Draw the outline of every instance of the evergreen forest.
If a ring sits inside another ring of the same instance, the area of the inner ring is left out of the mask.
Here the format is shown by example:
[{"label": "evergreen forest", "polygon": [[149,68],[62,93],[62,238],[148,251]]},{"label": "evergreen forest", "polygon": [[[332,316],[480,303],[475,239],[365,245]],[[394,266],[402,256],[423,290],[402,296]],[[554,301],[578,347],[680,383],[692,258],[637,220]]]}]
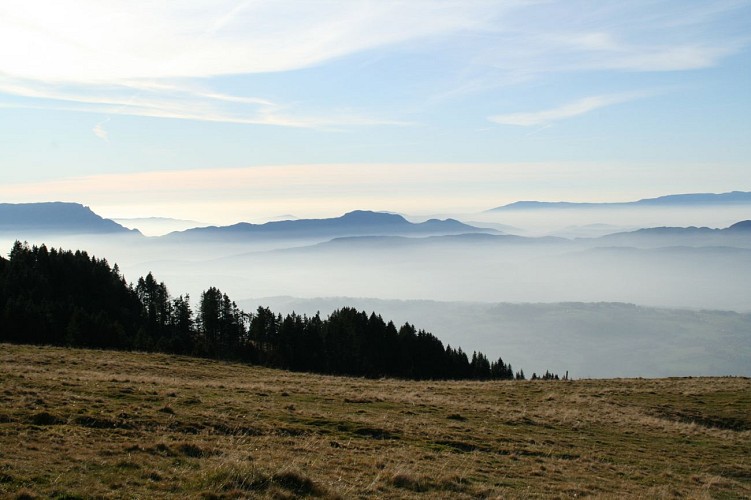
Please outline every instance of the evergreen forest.
[{"label": "evergreen forest", "polygon": [[[213,286],[202,293],[195,312],[187,295],[171,296],[166,286],[150,273],[133,284],[128,284],[117,266],[79,250],[75,252],[16,242],[7,259],[0,257],[0,342],[172,353],[243,362],[290,370],[342,375],[415,379],[525,379],[523,371],[513,372],[512,367],[501,359],[492,362],[480,351],[469,356],[459,347],[446,346],[435,336],[408,323],[399,327],[378,315],[344,307],[326,317],[289,314],[283,317],[262,306],[252,313],[245,313],[224,293]],[[559,378],[546,372],[545,378]]]}]

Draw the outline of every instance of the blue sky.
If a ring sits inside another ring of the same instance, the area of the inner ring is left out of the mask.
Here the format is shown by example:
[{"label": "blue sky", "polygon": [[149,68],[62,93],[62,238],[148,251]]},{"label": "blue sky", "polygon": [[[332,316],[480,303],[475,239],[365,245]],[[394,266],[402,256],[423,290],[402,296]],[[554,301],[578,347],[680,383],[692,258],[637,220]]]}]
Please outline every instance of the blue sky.
[{"label": "blue sky", "polygon": [[404,1],[210,1],[190,0],[157,2],[4,0],[0,5],[0,161],[3,177],[0,201],[17,202],[61,200],[83,202],[106,216],[166,216],[223,222],[260,219],[286,213],[302,216],[334,215],[357,208],[426,213],[477,211],[521,199],[601,201],[634,199],[678,192],[751,190],[751,1]]}]

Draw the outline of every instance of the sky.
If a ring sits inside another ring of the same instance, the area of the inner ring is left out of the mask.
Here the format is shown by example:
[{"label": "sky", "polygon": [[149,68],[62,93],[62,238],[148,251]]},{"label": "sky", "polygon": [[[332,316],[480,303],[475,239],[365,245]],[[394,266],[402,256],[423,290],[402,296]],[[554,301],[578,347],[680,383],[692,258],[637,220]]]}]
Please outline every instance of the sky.
[{"label": "sky", "polygon": [[188,0],[151,2],[126,0],[0,0],[0,202],[70,201],[84,203],[106,217],[172,217],[218,223],[261,220],[283,216],[334,216],[355,209],[389,210],[415,214],[475,212],[519,200],[624,201],[675,193],[751,190],[751,0],[676,1],[486,0],[273,0]]}]

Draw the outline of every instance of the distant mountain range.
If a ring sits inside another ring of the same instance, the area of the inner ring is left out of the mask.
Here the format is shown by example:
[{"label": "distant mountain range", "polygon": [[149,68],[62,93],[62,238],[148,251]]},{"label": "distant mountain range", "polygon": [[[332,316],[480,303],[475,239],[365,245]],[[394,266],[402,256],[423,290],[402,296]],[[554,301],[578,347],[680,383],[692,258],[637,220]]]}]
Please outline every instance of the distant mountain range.
[{"label": "distant mountain range", "polygon": [[[594,238],[523,237],[486,230],[451,219],[413,223],[396,214],[357,211],[329,219],[296,220],[202,228],[149,238],[102,218],[80,204],[0,205],[0,242],[8,249],[14,239],[78,249],[84,245],[95,255],[111,255],[130,279],[152,272],[195,298],[210,284],[235,297],[285,295],[309,297],[332,295],[496,302],[620,301],[663,306],[709,308],[748,311],[751,300],[748,284],[751,280],[751,217],[743,216],[723,229],[688,227],[655,227]],[[541,211],[540,218],[551,215]],[[745,214],[746,208],[734,212]]]},{"label": "distant mountain range", "polygon": [[[451,235],[471,233],[484,233],[499,234],[498,230],[479,228],[451,219],[441,220],[433,219],[420,223],[413,223],[396,214],[358,210],[347,213],[340,217],[323,219],[305,219],[274,221],[262,224],[240,223],[234,225],[201,227],[172,232],[160,238],[167,241],[204,240],[244,241],[258,239],[308,239],[325,240],[343,237],[370,236],[420,236]],[[61,234],[106,234],[110,233],[141,234],[138,230],[127,228],[112,220],[103,218],[95,213],[90,208],[77,203],[49,202],[48,203],[0,204],[0,232],[24,234],[42,233]],[[176,222],[170,219],[149,218],[144,220],[154,222]]]},{"label": "distant mountain range", "polygon": [[627,233],[617,233],[611,236],[622,234],[657,234],[668,235],[691,234],[707,234],[730,233],[736,233],[751,232],[751,220],[745,220],[736,223],[726,228],[717,229],[705,227],[665,227],[645,228]]},{"label": "distant mountain range", "polygon": [[[202,227],[173,232],[152,240],[170,243],[195,242],[261,242],[298,241],[308,243],[321,243],[331,241],[343,245],[360,244],[353,240],[364,239],[359,243],[381,245],[385,244],[404,245],[410,243],[401,239],[419,237],[436,237],[424,243],[436,243],[440,241],[459,244],[502,244],[549,243],[567,241],[560,238],[539,238],[513,237],[491,228],[484,228],[466,224],[454,219],[432,219],[419,223],[412,223],[399,214],[358,210],[334,218],[273,221],[262,224],[240,223],[232,225]],[[77,203],[49,202],[51,203],[0,204],[0,232],[16,235],[20,238],[27,234],[89,234],[98,235],[115,234],[142,235],[138,230],[131,230],[112,220],[101,217],[87,207]],[[750,247],[751,220],[744,220],[723,229],[700,227],[651,227],[628,232],[617,232],[596,238],[578,238],[578,242],[586,240],[611,245],[718,245],[733,241],[745,248]],[[735,192],[715,195],[677,195],[628,203],[596,204],[580,204],[532,202],[519,202],[496,210],[527,206],[539,208],[563,206],[567,208],[613,206],[672,206],[698,204],[722,204],[751,202],[751,193]]]},{"label": "distant mountain range", "polygon": [[466,249],[494,248],[508,250],[514,247],[523,248],[528,257],[534,252],[547,252],[554,247],[565,248],[600,248],[605,247],[641,249],[653,249],[665,247],[721,247],[751,249],[751,220],[736,223],[729,227],[721,229],[690,227],[668,227],[648,228],[627,232],[618,232],[593,238],[531,237],[477,232],[472,233],[432,235],[425,237],[413,237],[401,235],[370,235],[337,237],[323,240],[317,243],[278,249],[277,252],[299,254],[324,254],[328,252],[347,254],[354,252],[360,253],[386,251],[393,251],[397,252],[410,249],[429,252],[439,248],[446,251]]},{"label": "distant mountain range", "polygon": [[700,206],[719,206],[745,204],[751,205],[751,192],[734,191],[720,194],[706,193],[680,194],[645,199],[629,202],[599,203],[557,202],[527,201],[520,201],[487,210],[487,212],[518,210],[559,209],[625,208],[630,207],[677,207]]},{"label": "distant mountain range", "polygon": [[726,228],[718,229],[703,227],[663,227],[645,228],[634,231],[615,233],[599,237],[595,241],[611,245],[645,247],[675,246],[679,245],[694,246],[722,246],[727,245],[745,248],[751,248],[751,220],[744,220],[736,223]]},{"label": "distant mountain range", "polygon": [[141,234],[137,231],[128,229],[113,221],[102,217],[93,212],[90,208],[77,203],[53,202],[41,203],[9,204],[4,203],[0,204],[0,232],[12,232],[18,234],[42,233],[62,234]]},{"label": "distant mountain range", "polygon": [[440,220],[433,219],[420,223],[413,223],[396,214],[358,210],[347,213],[340,217],[323,219],[304,219],[268,222],[263,224],[240,223],[228,226],[215,226],[189,229],[184,231],[174,232],[164,237],[169,240],[200,240],[220,238],[224,240],[283,239],[308,239],[312,238],[326,240],[335,238],[359,236],[417,236],[450,235],[472,233],[499,233],[493,229],[485,229],[465,224],[453,219]]}]

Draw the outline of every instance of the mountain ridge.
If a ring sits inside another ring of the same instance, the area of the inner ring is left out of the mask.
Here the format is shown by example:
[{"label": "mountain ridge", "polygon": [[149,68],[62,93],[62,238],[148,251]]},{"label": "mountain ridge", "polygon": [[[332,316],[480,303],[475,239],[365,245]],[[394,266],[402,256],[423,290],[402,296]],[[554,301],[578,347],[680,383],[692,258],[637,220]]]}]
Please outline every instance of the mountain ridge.
[{"label": "mountain ridge", "polygon": [[126,234],[141,235],[139,231],[129,229],[110,219],[104,218],[97,214],[88,207],[79,203],[65,202],[41,202],[39,203],[22,203],[18,204],[0,203],[0,232],[43,232],[78,234]]},{"label": "mountain ridge", "polygon": [[[254,224],[242,222],[226,226],[207,226],[175,231],[154,239],[163,241],[208,239],[220,237],[243,240],[255,237],[269,239],[317,239],[321,241],[365,237],[460,237],[464,240],[471,236],[476,241],[495,240],[497,236],[509,236],[501,231],[467,224],[452,218],[434,219],[413,224],[400,214],[355,209],[338,217],[315,219],[295,219]],[[17,204],[0,203],[0,232],[72,234],[143,234],[136,229],[129,229],[111,219],[103,218],[82,204],[70,202],[42,202]],[[751,218],[723,228],[666,226],[658,227],[644,227],[630,231],[616,232],[597,237],[564,238],[570,240],[611,240],[634,237],[726,237],[742,238],[751,233]],[[659,200],[707,199],[722,199],[724,203],[747,199],[751,202],[751,192],[734,191],[720,195],[674,195],[625,203],[587,204],[573,204],[566,202],[518,202],[507,207],[526,203],[541,207],[560,206],[619,206],[643,203],[649,204]],[[536,238],[524,237],[519,241],[530,241]]]},{"label": "mountain ridge", "polygon": [[689,206],[694,205],[700,206],[715,205],[751,204],[751,192],[739,191],[733,191],[724,193],[699,193],[675,194],[626,202],[572,202],[560,201],[556,202],[536,201],[519,201],[489,209],[484,212],[494,212],[512,210],[568,209],[600,208],[655,207]]},{"label": "mountain ridge", "polygon": [[224,236],[243,239],[254,236],[284,238],[307,237],[321,237],[332,238],[348,236],[417,235],[477,233],[489,233],[498,234],[496,230],[476,227],[451,219],[440,220],[434,219],[419,223],[412,223],[400,215],[366,210],[356,210],[334,218],[312,219],[300,219],[280,221],[272,221],[261,224],[242,222],[227,226],[211,226],[171,232],[164,237],[171,240],[178,239]]},{"label": "mountain ridge", "polygon": [[751,248],[751,220],[743,220],[724,228],[715,228],[691,226],[687,227],[658,227],[642,228],[632,231],[611,233],[594,239],[594,241],[622,244],[645,244],[661,246],[683,245],[698,246],[708,246],[720,244],[731,244],[745,248]]}]

